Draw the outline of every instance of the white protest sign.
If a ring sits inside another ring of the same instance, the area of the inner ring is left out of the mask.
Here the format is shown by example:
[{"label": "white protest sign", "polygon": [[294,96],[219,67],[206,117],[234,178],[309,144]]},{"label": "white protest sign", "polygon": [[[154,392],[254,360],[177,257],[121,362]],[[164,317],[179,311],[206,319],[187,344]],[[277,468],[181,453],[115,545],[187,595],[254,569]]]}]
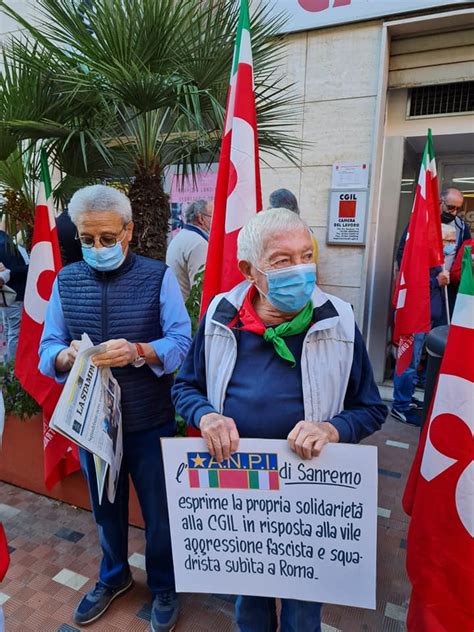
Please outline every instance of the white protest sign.
[{"label": "white protest sign", "polygon": [[375,447],[332,444],[325,446],[321,456],[310,461],[302,461],[283,440],[240,440],[239,452],[220,464],[208,454],[203,439],[167,439],[162,441],[176,585],[177,591],[268,596],[375,608],[376,543],[377,523],[377,451]]}]

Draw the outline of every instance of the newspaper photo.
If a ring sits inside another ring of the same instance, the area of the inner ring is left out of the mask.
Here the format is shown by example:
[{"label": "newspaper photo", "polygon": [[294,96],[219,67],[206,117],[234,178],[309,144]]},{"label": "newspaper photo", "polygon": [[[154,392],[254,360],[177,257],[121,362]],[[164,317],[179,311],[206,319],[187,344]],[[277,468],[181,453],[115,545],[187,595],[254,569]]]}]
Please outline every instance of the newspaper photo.
[{"label": "newspaper photo", "polygon": [[77,356],[50,422],[50,427],[66,436],[74,442],[94,455],[99,500],[102,500],[104,489],[110,502],[114,501],[123,453],[120,396],[120,387],[109,369],[97,368],[92,362],[92,358],[95,354],[103,352],[103,345],[94,346],[87,334],[83,334]]}]

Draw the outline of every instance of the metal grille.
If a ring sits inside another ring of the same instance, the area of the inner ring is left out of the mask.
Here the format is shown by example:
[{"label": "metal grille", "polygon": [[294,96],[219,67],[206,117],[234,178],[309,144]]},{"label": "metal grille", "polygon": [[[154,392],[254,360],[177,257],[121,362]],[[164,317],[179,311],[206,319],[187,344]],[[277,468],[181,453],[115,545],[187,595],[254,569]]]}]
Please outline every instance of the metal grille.
[{"label": "metal grille", "polygon": [[439,115],[450,115],[474,111],[474,81],[463,82],[412,88],[410,92],[409,111],[408,118],[417,117],[423,117]]}]

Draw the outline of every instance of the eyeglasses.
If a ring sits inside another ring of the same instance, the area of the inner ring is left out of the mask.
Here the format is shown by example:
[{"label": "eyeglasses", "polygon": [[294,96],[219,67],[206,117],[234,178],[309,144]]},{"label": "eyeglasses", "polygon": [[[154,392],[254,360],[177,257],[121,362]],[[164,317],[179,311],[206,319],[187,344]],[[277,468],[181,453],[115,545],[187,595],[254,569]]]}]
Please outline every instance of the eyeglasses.
[{"label": "eyeglasses", "polygon": [[100,235],[98,238],[88,235],[80,236],[76,234],[75,239],[80,241],[82,246],[86,248],[90,248],[94,247],[97,238],[101,246],[106,248],[110,248],[114,247],[118,243],[124,240],[118,238],[120,234],[126,229],[127,225],[125,224],[119,234],[119,235],[107,234],[107,233]]},{"label": "eyeglasses", "polygon": [[459,206],[451,205],[446,204],[446,207],[449,212],[453,212],[455,211],[457,212],[463,209],[463,205]]}]

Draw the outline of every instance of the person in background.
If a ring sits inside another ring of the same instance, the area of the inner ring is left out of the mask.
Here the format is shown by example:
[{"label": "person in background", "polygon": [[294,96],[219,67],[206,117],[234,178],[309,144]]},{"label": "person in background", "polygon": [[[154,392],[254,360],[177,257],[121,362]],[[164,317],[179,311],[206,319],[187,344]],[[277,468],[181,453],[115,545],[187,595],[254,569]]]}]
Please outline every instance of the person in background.
[{"label": "person in background", "polygon": [[456,256],[465,240],[471,239],[471,235],[469,227],[460,216],[464,203],[464,197],[462,193],[459,189],[453,187],[449,187],[442,190],[440,194],[440,204],[441,220],[442,224],[454,226],[456,231]]},{"label": "person in background", "polygon": [[4,263],[0,263],[0,288],[1,288],[5,285],[7,285],[10,279],[10,270],[7,269],[3,264]]},{"label": "person in background", "polygon": [[[465,241],[471,239],[471,235],[469,227],[460,216],[464,203],[464,197],[462,193],[459,189],[453,187],[449,187],[442,190],[440,194],[440,206],[442,226],[447,226],[455,229],[456,240],[453,259],[455,259]],[[449,312],[452,316],[457,292],[457,286],[450,284],[447,288]],[[446,263],[446,269],[451,270]],[[451,254],[452,247],[450,246],[449,250]],[[452,260],[450,255],[448,261]],[[447,323],[447,317],[446,320],[443,324]]]},{"label": "person in background", "polygon": [[285,208],[299,215],[300,215],[300,211],[298,203],[295,195],[289,190],[284,188],[280,188],[272,192],[269,197],[269,208]]},{"label": "person in background", "polygon": [[[426,333],[415,333],[412,360],[409,367],[399,376],[395,370],[393,381],[394,385],[393,394],[393,402],[391,414],[397,421],[408,424],[418,426],[419,422],[418,410],[423,408],[423,402],[414,396],[416,384],[418,367],[421,359]],[[450,278],[450,272],[438,265],[429,269],[431,328],[444,324],[447,322],[445,286],[449,286]],[[442,231],[445,257],[449,256],[451,252],[455,235],[453,227],[443,226]],[[401,239],[397,254],[397,262],[400,267],[405,244],[407,231],[405,231]]]},{"label": "person in background", "polygon": [[112,187],[93,185],[77,191],[70,201],[69,212],[78,232],[83,260],[62,268],[56,278],[47,310],[39,352],[41,372],[61,383],[65,381],[74,362],[83,331],[89,335],[94,345],[103,344],[104,350],[91,358],[97,368],[109,367],[120,385],[123,432],[123,456],[115,502],[111,503],[104,498],[99,502],[93,454],[83,449],[79,449],[82,468],[88,483],[90,497],[103,555],[97,584],[81,600],[74,614],[74,622],[81,626],[95,621],[106,611],[112,601],[128,590],[133,583],[128,560],[128,512],[130,475],[136,490],[145,524],[146,549],[145,554],[148,585],[153,597],[151,612],[151,632],[167,632],[172,629],[178,616],[160,438],[175,435],[176,420],[170,392],[174,374],[190,347],[190,323],[177,282],[171,270],[162,262],[134,254],[128,247],[134,233],[130,201],[123,193]]},{"label": "person in background", "polygon": [[444,266],[447,271],[450,272],[454,262],[456,256],[457,238],[456,230],[454,224],[441,224],[442,234],[443,247],[444,261]]},{"label": "person in background", "polygon": [[[462,192],[455,188],[450,187],[443,190],[440,194],[440,212],[441,224],[449,226],[455,229],[456,233],[456,238],[455,257],[457,254],[462,244],[466,239],[470,239],[471,235],[469,227],[458,214],[463,209],[464,198]],[[407,225],[401,236],[396,256],[396,260],[400,269],[401,262],[403,255],[408,228]]]},{"label": "person in background", "polygon": [[67,208],[64,208],[61,214],[56,219],[56,226],[62,261],[63,266],[82,260],[82,254],[80,241],[77,237],[77,230],[70,217]]},{"label": "person in background", "polygon": [[[193,341],[191,349],[176,379],[173,396],[177,412],[193,427],[200,429],[208,450],[220,462],[238,449],[239,438],[287,439],[289,446],[302,460],[317,457],[329,442],[357,443],[380,428],[387,412],[374,381],[369,358],[351,306],[339,298],[324,293],[317,287],[313,245],[309,228],[298,215],[285,209],[272,209],[256,214],[241,230],[238,237],[238,266],[246,280],[213,299]],[[278,628],[275,599],[257,596],[238,596],[236,603],[237,626],[241,632],[273,632]],[[285,632],[321,632],[320,604],[290,599],[281,599],[280,629]]]},{"label": "person in background", "polygon": [[[281,188],[272,192],[269,197],[269,208],[285,208],[299,215],[300,211],[296,197],[292,192],[285,188]],[[318,243],[314,235],[311,234],[314,248],[314,260],[317,265],[319,250]]]},{"label": "person in background", "polygon": [[10,288],[16,292],[16,299],[14,303],[8,307],[2,307],[2,313],[3,323],[6,334],[8,356],[8,360],[14,360],[16,353],[19,333],[28,271],[28,265],[12,239],[5,231],[5,221],[0,221],[0,262],[3,266],[2,270],[9,270],[9,279],[8,284]]},{"label": "person in background", "polygon": [[185,223],[182,229],[171,241],[168,247],[166,257],[166,263],[173,271],[178,281],[184,301],[186,301],[189,295],[197,274],[204,269],[207,256],[209,233],[210,233],[213,211],[213,203],[202,199],[192,202],[185,211]]}]

